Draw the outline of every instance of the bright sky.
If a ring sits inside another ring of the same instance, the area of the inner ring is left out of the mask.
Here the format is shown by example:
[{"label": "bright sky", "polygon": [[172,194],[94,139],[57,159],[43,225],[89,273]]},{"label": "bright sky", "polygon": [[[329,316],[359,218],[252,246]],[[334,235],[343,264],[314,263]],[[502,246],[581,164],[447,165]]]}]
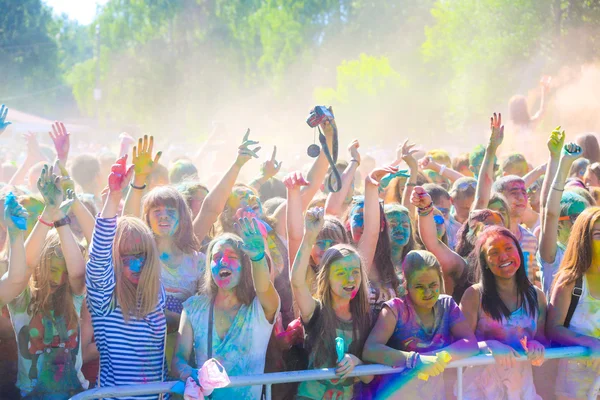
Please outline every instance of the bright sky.
[{"label": "bright sky", "polygon": [[96,11],[96,4],[104,5],[109,0],[43,0],[46,4],[53,8],[55,14],[59,15],[65,13],[72,19],[76,20],[81,24],[87,25],[93,21]]}]

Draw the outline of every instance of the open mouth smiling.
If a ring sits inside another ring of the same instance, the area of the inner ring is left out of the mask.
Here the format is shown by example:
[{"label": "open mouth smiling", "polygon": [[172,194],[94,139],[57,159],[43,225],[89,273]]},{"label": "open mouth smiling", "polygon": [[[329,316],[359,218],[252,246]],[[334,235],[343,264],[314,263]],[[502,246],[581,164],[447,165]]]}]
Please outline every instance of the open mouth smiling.
[{"label": "open mouth smiling", "polygon": [[232,275],[232,271],[230,269],[226,268],[221,268],[223,269],[220,269],[218,274],[219,278],[224,279],[225,279],[231,276]]}]

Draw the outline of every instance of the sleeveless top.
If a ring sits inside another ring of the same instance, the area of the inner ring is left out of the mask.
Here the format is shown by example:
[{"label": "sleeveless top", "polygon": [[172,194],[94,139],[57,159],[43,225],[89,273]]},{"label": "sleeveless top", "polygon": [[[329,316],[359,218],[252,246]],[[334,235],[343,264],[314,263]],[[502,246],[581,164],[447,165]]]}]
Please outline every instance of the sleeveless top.
[{"label": "sleeveless top", "polygon": [[[533,379],[531,363],[527,362],[518,362],[514,368],[504,368],[497,364],[488,365],[484,367],[468,368],[464,376],[465,385],[463,399],[480,399],[531,400],[541,400],[541,396],[537,395]],[[538,311],[532,316],[527,313],[527,302],[523,299],[521,306],[510,314],[508,318],[503,315],[500,321],[494,319],[482,309],[480,300],[477,325],[475,330],[475,334],[478,341],[495,340],[510,346],[521,353],[525,352],[520,343],[520,339],[526,336],[528,340],[533,340],[537,330]]]},{"label": "sleeveless top", "polygon": [[577,333],[596,338],[600,338],[600,300],[593,297],[590,293],[586,276],[584,273],[582,283],[582,294],[580,298],[571,320],[569,329]]}]

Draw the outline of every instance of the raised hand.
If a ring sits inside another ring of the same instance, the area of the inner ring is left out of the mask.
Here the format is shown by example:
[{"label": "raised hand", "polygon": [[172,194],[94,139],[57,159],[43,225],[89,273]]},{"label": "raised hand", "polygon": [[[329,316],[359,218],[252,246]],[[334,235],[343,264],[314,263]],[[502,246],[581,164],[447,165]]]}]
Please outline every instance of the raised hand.
[{"label": "raised hand", "polygon": [[413,155],[419,151],[414,148],[415,144],[409,144],[407,138],[402,144],[398,146],[397,150],[397,158],[393,165],[398,165],[402,160],[406,163],[410,169],[417,169],[418,165],[417,161]]},{"label": "raised hand", "polygon": [[502,144],[504,136],[504,127],[502,124],[502,120],[500,112],[499,114],[494,113],[490,120],[491,135],[490,136],[490,145],[496,149]]},{"label": "raised hand", "polygon": [[410,201],[412,205],[418,208],[424,208],[428,207],[432,204],[432,200],[429,194],[425,190],[422,186],[416,186],[413,190],[411,196]]},{"label": "raised hand", "polygon": [[392,174],[388,174],[381,178],[380,183],[380,187],[383,189],[387,188],[387,187],[391,182],[394,178],[399,177],[409,178],[411,176],[410,175],[407,170],[398,170],[396,173]]},{"label": "raised hand", "polygon": [[304,178],[301,172],[296,171],[289,174],[284,178],[283,182],[287,189],[290,190],[299,189],[304,186],[308,186],[309,182]]},{"label": "raised hand", "polygon": [[6,119],[8,111],[8,107],[6,107],[3,103],[0,108],[0,134],[4,132],[4,130],[12,123],[8,121],[6,121]]},{"label": "raised hand", "polygon": [[381,179],[385,176],[389,174],[396,174],[398,171],[398,167],[395,167],[390,165],[390,166],[383,167],[379,168],[375,168],[369,175],[368,178],[371,183],[376,186],[379,186]]},{"label": "raised hand", "polygon": [[5,199],[4,208],[4,212],[3,216],[5,225],[8,230],[9,234],[12,234],[19,231],[19,230],[24,231],[27,229],[27,222],[28,214],[24,207],[19,204],[17,200],[15,195],[11,192],[9,192]]},{"label": "raised hand", "polygon": [[27,146],[27,159],[32,162],[35,162],[44,158],[40,150],[39,143],[38,143],[36,134],[31,132],[22,135],[26,142]]},{"label": "raised hand", "polygon": [[548,91],[550,87],[552,79],[552,77],[551,76],[545,75],[546,76],[542,76],[540,80],[540,84],[542,88],[544,91]]},{"label": "raised hand", "polygon": [[238,148],[238,156],[235,163],[241,167],[252,158],[258,158],[257,152],[259,151],[261,147],[257,147],[251,150],[250,147],[256,145],[260,142],[249,140],[250,129],[248,129],[243,139],[242,144]]},{"label": "raised hand", "polygon": [[264,258],[265,248],[263,236],[259,227],[259,223],[256,218],[252,218],[252,222],[247,218],[241,218],[234,225],[237,232],[243,241],[242,249],[249,257],[253,261],[259,261]]},{"label": "raised hand", "polygon": [[[334,129],[332,128],[336,127],[337,128],[335,121],[335,119],[326,119],[320,126],[322,130],[322,131],[326,137],[333,137]],[[333,116],[334,115],[332,107],[330,105],[329,110]]]},{"label": "raised hand", "polygon": [[428,169],[436,171],[439,171],[440,167],[438,163],[430,156],[426,156],[418,160],[417,164],[418,164],[419,169],[424,170]]},{"label": "raised hand", "polygon": [[324,209],[321,207],[317,207],[306,211],[305,219],[305,235],[309,237],[315,241],[324,223]]},{"label": "raised hand", "polygon": [[583,149],[575,143],[567,143],[563,148],[561,154],[561,160],[565,160],[567,162],[571,164],[577,159],[581,157],[583,153]]},{"label": "raised hand", "polygon": [[54,172],[60,172],[61,178],[60,182],[63,193],[65,193],[69,190],[75,191],[75,184],[71,177],[70,177],[68,172],[61,161],[57,159],[54,165]]},{"label": "raised hand", "polygon": [[40,177],[37,182],[37,186],[44,200],[45,206],[51,208],[58,208],[63,199],[63,193],[61,189],[61,178],[55,174],[53,166],[44,165]]},{"label": "raised hand", "polygon": [[69,189],[64,192],[65,194],[63,202],[60,205],[60,210],[66,215],[68,214],[72,206],[76,199],[76,196],[74,190],[70,189]]},{"label": "raised hand", "polygon": [[70,136],[63,122],[57,121],[52,126],[52,132],[48,132],[54,144],[58,159],[63,163],[67,161],[69,153],[70,147]]},{"label": "raised hand", "polygon": [[162,154],[159,150],[156,154],[153,160],[152,155],[154,141],[153,136],[144,135],[144,137],[138,140],[138,145],[133,147],[133,151],[132,162],[136,176],[146,177],[152,173]]},{"label": "raised hand", "polygon": [[274,177],[280,170],[283,162],[276,161],[276,156],[277,148],[275,145],[270,159],[264,162],[261,167],[261,172],[263,177],[268,178]]},{"label": "raised hand", "polygon": [[350,144],[348,147],[348,151],[350,156],[350,158],[356,160],[359,165],[361,161],[361,157],[360,154],[358,150],[360,146],[358,139],[354,139]]},{"label": "raised hand", "polygon": [[134,168],[133,164],[128,170],[126,163],[127,159],[127,154],[118,160],[111,168],[111,172],[108,178],[109,195],[119,194],[120,195],[122,191],[129,183],[133,174]]},{"label": "raised hand", "polygon": [[563,129],[561,133],[561,126],[557,126],[552,132],[548,140],[547,145],[552,157],[559,157],[563,148],[566,135]]}]

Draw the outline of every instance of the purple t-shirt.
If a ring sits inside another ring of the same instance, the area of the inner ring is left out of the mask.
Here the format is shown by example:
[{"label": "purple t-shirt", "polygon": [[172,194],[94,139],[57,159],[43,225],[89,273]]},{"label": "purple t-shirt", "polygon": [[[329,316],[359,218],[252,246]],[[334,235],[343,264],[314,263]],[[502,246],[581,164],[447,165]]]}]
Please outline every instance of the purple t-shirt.
[{"label": "purple t-shirt", "polygon": [[397,322],[393,334],[387,345],[397,350],[408,351],[414,351],[420,353],[424,353],[441,349],[450,345],[452,341],[451,328],[457,323],[464,320],[464,315],[452,297],[447,295],[441,295],[434,306],[434,315],[435,323],[433,329],[429,330],[424,327],[414,310],[410,302],[408,296],[401,298],[395,298],[384,303],[397,316]]}]

